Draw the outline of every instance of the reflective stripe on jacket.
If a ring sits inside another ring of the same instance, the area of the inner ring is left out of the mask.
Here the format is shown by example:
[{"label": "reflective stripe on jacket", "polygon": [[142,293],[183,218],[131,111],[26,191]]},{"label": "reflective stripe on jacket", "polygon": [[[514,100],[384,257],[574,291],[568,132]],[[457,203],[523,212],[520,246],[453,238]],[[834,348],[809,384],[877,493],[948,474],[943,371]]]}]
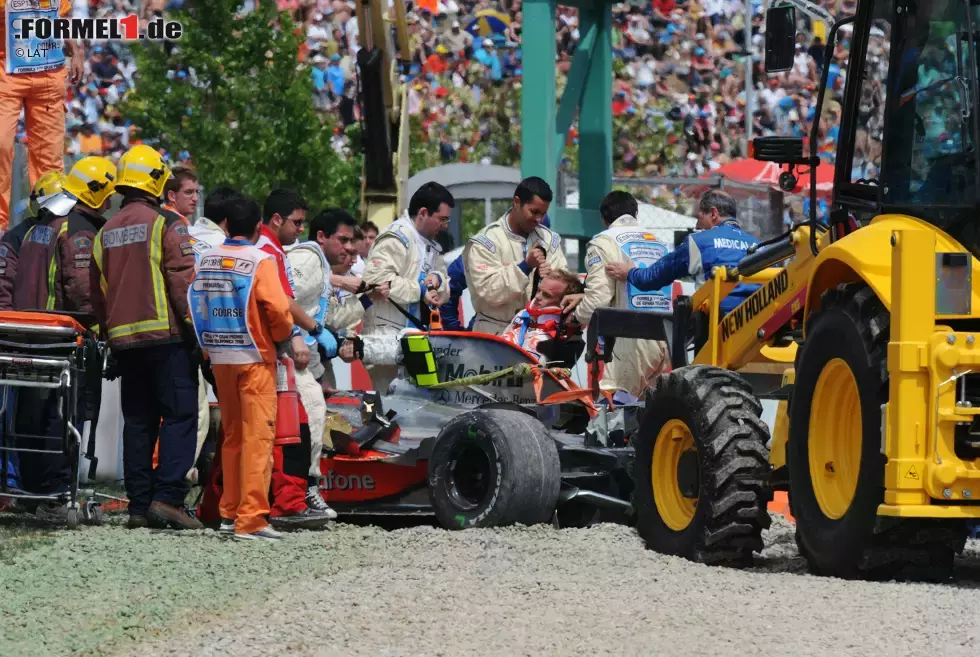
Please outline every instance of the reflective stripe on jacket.
[{"label": "reflective stripe on jacket", "polygon": [[90,288],[90,266],[95,236],[99,229],[106,221],[100,216],[76,209],[64,217],[56,219],[51,225],[55,236],[48,267],[48,297],[46,306],[47,310],[64,310],[82,312],[92,312]]},{"label": "reflective stripe on jacket", "polygon": [[193,340],[187,303],[187,290],[194,273],[194,250],[189,237],[187,224],[179,217],[162,209],[155,200],[147,197],[125,199],[120,211],[99,231],[95,241],[90,271],[93,308],[111,348],[119,349]]}]

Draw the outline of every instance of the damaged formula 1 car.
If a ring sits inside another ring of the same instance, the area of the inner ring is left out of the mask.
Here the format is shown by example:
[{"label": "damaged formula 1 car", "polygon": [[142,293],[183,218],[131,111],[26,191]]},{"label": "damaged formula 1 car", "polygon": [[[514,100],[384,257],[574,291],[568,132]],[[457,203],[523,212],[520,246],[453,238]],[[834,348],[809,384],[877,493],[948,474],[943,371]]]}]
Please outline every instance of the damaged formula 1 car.
[{"label": "damaged formula 1 car", "polygon": [[632,523],[632,448],[629,442],[643,411],[643,402],[614,400],[610,394],[577,386],[569,374],[585,348],[595,382],[600,361],[608,362],[615,336],[665,339],[663,324],[621,326],[599,311],[589,328],[587,341],[566,334],[540,347],[547,363],[542,365],[529,352],[494,335],[470,332],[405,330],[398,339],[357,338],[357,349],[364,363],[401,365],[400,374],[384,397],[376,392],[344,392],[327,399],[328,417],[320,490],[327,503],[343,516],[434,515],[443,528],[458,529],[552,522],[556,527],[582,527],[598,522]]}]

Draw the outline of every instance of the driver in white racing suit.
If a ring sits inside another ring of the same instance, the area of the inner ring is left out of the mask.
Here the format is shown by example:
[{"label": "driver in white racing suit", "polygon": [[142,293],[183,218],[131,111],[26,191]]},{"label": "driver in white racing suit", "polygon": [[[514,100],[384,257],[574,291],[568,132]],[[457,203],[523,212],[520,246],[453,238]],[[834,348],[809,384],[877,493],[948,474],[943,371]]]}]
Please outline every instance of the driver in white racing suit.
[{"label": "driver in white racing suit", "polygon": [[[638,203],[632,195],[623,191],[613,191],[604,198],[600,207],[600,215],[607,228],[588,243],[586,258],[587,274],[584,298],[574,310],[575,320],[587,328],[595,308],[607,307],[637,310],[671,310],[672,300],[669,287],[649,292],[642,292],[626,283],[616,281],[606,274],[606,265],[615,262],[625,262],[640,268],[651,266],[667,253],[667,247],[650,233],[641,228],[637,219]],[[616,338],[612,361],[606,364],[600,383],[602,389],[614,392],[619,390],[639,399],[656,376],[670,367],[668,346],[665,342]]]},{"label": "driver in white racing suit", "polygon": [[[440,230],[447,225],[455,202],[450,191],[438,183],[430,182],[421,186],[410,199],[408,215],[398,219],[380,233],[369,252],[363,278],[366,284],[379,286],[390,283],[390,298],[373,303],[366,311],[363,324],[364,336],[389,336],[393,339],[406,327],[418,328],[404,313],[424,323],[428,315],[423,306],[437,307],[449,299],[449,280],[439,245],[433,241]],[[368,365],[374,389],[384,395],[398,374],[397,367],[388,365]]]},{"label": "driver in white racing suit", "polygon": [[582,293],[582,285],[577,275],[563,270],[555,270],[541,280],[535,297],[527,307],[516,315],[509,326],[501,335],[503,339],[519,346],[536,358],[539,363],[544,364],[547,358],[538,350],[541,343],[567,338],[567,332],[562,331],[562,300],[569,295],[576,295]]}]

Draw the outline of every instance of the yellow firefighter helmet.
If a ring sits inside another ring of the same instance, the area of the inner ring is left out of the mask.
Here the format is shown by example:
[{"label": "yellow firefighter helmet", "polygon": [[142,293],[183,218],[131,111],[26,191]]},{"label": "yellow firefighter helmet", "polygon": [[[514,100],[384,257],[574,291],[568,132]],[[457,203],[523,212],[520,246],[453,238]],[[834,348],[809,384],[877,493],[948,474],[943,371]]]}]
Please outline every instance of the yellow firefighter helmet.
[{"label": "yellow firefighter helmet", "polygon": [[29,199],[28,204],[29,211],[31,216],[37,216],[40,209],[38,202],[39,198],[52,195],[63,190],[66,178],[63,171],[53,170],[46,173],[39,178],[32,189]]},{"label": "yellow firefighter helmet", "polygon": [[103,157],[95,156],[89,156],[78,161],[71,170],[66,179],[64,186],[64,190],[86,205],[94,209],[100,209],[107,198],[114,192],[117,172],[116,166],[109,160]]},{"label": "yellow firefighter helmet", "polygon": [[119,161],[119,178],[116,185],[144,191],[156,197],[162,197],[167,182],[171,175],[171,171],[157,151],[149,146],[141,144],[133,147],[122,156]]}]

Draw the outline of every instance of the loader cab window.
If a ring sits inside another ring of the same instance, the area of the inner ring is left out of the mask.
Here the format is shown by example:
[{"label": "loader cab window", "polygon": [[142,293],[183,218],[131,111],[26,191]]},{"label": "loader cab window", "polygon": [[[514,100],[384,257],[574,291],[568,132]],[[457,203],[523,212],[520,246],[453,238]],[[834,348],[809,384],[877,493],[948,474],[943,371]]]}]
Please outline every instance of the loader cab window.
[{"label": "loader cab window", "polygon": [[971,65],[970,45],[965,36],[969,19],[967,0],[899,0],[902,11],[896,15],[891,63],[894,75],[889,79],[883,175],[885,205],[916,208],[915,214],[942,226],[953,220],[959,209],[974,205],[976,198],[977,155],[973,92],[977,73],[976,64]]},{"label": "loader cab window", "polygon": [[[861,88],[856,110],[858,120],[855,129],[853,156],[851,166],[851,182],[858,184],[878,184],[882,163],[885,111],[887,96],[887,76],[890,52],[891,20],[876,17],[869,35],[864,69],[861,73]],[[889,15],[890,3],[876,2],[876,14]]]}]

